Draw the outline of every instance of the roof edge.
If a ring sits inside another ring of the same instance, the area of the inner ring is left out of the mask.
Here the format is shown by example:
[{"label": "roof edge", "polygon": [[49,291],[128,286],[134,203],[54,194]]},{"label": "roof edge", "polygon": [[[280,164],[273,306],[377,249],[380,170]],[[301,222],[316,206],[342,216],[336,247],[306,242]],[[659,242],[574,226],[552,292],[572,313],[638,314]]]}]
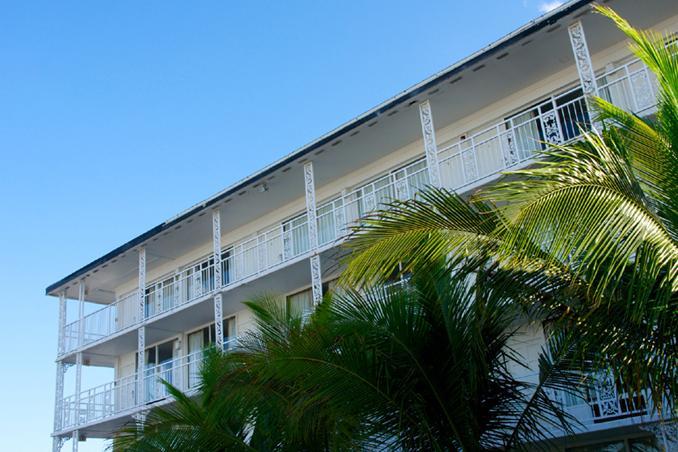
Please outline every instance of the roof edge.
[{"label": "roof edge", "polygon": [[100,265],[126,252],[142,245],[152,237],[171,228],[197,213],[218,203],[222,200],[302,157],[327,144],[367,122],[382,115],[393,108],[443,82],[462,71],[489,57],[525,37],[535,33],[577,10],[593,2],[593,0],[572,0],[551,11],[542,15],[519,28],[407,89],[313,141],[301,147],[254,173],[242,179],[225,189],[145,232],[47,287],[45,291],[46,295],[56,295],[56,290],[81,277]]}]

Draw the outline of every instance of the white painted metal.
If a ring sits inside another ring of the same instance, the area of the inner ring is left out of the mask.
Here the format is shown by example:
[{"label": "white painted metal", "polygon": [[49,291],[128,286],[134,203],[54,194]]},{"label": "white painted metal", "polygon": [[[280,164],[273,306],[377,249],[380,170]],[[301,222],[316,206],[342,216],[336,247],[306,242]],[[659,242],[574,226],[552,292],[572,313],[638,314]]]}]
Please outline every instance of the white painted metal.
[{"label": "white painted metal", "polygon": [[215,346],[220,349],[222,349],[224,344],[223,319],[223,307],[222,294],[219,292],[217,292],[214,297],[214,306],[215,328]]},{"label": "white painted metal", "polygon": [[223,348],[223,310],[221,289],[223,280],[222,273],[222,267],[221,256],[222,252],[221,239],[221,230],[220,211],[216,207],[212,212],[212,224],[213,248],[214,288],[216,292],[214,299],[215,336],[215,344],[219,349]]},{"label": "white painted metal", "polygon": [[53,441],[52,452],[60,452],[65,441],[65,438],[60,436],[55,436],[54,438],[53,436]]},{"label": "white painted metal", "polygon": [[58,360],[56,364],[56,377],[55,400],[54,427],[54,431],[60,430],[62,421],[61,417],[62,411],[62,403],[64,396],[64,384],[65,372],[66,368],[62,361]]},{"label": "white painted metal", "polygon": [[312,255],[310,259],[310,263],[312,286],[312,297],[314,305],[320,304],[322,297],[322,279],[320,262],[320,258],[318,254],[318,223],[316,207],[315,185],[314,180],[314,171],[312,162],[308,162],[304,164],[304,178],[306,209],[306,213],[308,229],[309,245]]},{"label": "white painted metal", "polygon": [[419,104],[419,109],[426,160],[428,168],[430,185],[439,187],[441,183],[438,159],[438,154],[434,123],[430,102],[428,99]]},{"label": "white painted metal", "polygon": [[[94,387],[84,390],[65,398],[62,403],[63,409],[63,422],[61,426],[61,430],[76,428],[81,425],[103,420],[124,412],[128,412],[138,409],[142,410],[150,403],[172,399],[160,380],[168,381],[184,392],[190,393],[196,390],[200,381],[198,375],[204,354],[202,348],[187,355],[177,357],[167,362],[150,367],[146,366],[143,371]],[[234,337],[222,346],[225,351],[232,350],[238,338]],[[145,380],[145,392],[137,392],[138,380]]]},{"label": "white painted metal", "polygon": [[58,356],[64,353],[66,349],[65,344],[65,331],[67,315],[67,308],[66,293],[62,292],[59,296],[58,333]]},{"label": "white painted metal", "polygon": [[583,27],[581,21],[577,21],[568,27],[568,31],[572,48],[581,85],[583,92],[586,96],[597,95],[597,90],[596,79]]},{"label": "white painted metal", "polygon": [[[138,312],[137,317],[141,323],[145,316],[145,309],[146,299],[145,295],[146,279],[146,250],[143,246],[138,249]],[[144,380],[143,375],[145,351],[145,327],[142,323],[137,332],[137,358],[138,380],[138,395],[144,394]]]},{"label": "white painted metal", "polygon": [[84,311],[85,289],[85,284],[84,280],[79,281],[78,302],[78,327],[78,344],[81,348],[84,344]]},{"label": "white painted metal", "polygon": [[223,281],[222,272],[221,253],[222,255],[221,234],[221,229],[220,212],[218,208],[212,210],[212,225],[214,264],[214,284],[215,290],[219,291],[221,289]]},{"label": "white painted metal", "polygon": [[[76,366],[75,389],[75,405],[74,416],[78,425],[81,423],[80,414],[81,402],[80,397],[81,393],[82,371],[82,353],[80,352],[76,354]],[[76,429],[73,433],[73,451],[78,451],[79,434]]]}]

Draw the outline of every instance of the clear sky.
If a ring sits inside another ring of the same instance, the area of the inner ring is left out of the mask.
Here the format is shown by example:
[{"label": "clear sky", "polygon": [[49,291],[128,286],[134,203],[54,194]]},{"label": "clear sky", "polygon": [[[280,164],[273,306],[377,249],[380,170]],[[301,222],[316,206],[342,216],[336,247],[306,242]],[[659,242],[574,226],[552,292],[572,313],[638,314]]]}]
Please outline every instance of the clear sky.
[{"label": "clear sky", "polygon": [[[534,0],[360,1],[126,1],[30,1],[0,2],[0,234],[1,340],[6,347],[0,367],[0,451],[46,451],[51,447],[56,355],[57,301],[44,296],[44,287],[157,224],[526,23],[559,2]],[[88,440],[79,450],[102,450],[102,442]]]}]

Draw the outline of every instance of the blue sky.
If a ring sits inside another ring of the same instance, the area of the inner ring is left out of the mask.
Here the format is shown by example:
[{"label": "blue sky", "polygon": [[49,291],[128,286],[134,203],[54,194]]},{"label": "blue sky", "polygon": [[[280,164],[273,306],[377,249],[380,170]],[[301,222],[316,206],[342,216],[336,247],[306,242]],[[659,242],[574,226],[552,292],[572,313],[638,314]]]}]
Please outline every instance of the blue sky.
[{"label": "blue sky", "polygon": [[[534,0],[383,1],[267,2],[176,1],[56,2],[4,2],[0,19],[0,251],[2,342],[7,346],[0,374],[2,408],[0,412],[0,450],[48,451],[53,414],[57,315],[57,301],[44,296],[44,287],[160,222],[515,29],[560,2]],[[86,441],[79,450],[101,450],[102,442]]]}]

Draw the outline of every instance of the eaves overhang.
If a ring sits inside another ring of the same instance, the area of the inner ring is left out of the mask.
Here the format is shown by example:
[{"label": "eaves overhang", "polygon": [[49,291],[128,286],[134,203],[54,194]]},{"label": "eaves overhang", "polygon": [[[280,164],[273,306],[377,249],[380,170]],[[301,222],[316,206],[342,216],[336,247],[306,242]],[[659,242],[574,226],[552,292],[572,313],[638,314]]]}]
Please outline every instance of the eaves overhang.
[{"label": "eaves overhang", "polygon": [[391,98],[311,142],[305,145],[249,176],[240,180],[209,198],[154,227],[47,287],[46,295],[57,295],[59,291],[72,282],[81,279],[93,270],[122,254],[141,246],[150,239],[172,228],[195,215],[218,204],[223,200],[249,186],[253,185],[277,171],[341,137],[359,127],[376,119],[402,104],[427,92],[436,86],[451,79],[461,72],[501,52],[506,48],[545,28],[549,27],[561,19],[590,4],[594,0],[571,0],[558,8],[539,17],[483,48]]}]

